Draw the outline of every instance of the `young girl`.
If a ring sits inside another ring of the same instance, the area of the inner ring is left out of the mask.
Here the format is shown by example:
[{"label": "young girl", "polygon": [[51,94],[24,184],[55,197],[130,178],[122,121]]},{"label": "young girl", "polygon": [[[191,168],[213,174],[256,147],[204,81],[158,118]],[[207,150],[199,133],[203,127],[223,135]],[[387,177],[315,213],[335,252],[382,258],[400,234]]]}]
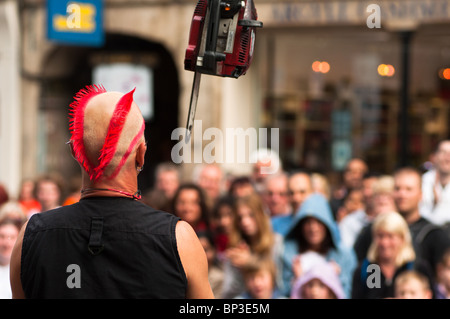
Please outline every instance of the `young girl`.
[{"label": "young girl", "polygon": [[251,195],[246,197],[237,198],[233,209],[235,216],[233,226],[229,235],[229,243],[228,248],[225,253],[226,257],[225,266],[224,298],[234,298],[243,292],[245,288],[241,272],[242,269],[257,258],[272,258],[277,266],[279,261],[280,249],[282,242],[281,236],[272,232],[269,216],[265,213],[263,203],[259,195]]}]

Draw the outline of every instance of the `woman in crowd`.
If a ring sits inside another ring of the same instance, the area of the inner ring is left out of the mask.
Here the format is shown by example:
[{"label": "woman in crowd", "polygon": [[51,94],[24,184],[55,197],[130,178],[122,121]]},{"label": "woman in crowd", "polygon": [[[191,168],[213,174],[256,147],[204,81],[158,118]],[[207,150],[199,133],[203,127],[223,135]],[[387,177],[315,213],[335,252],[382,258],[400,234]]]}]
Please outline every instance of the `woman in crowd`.
[{"label": "woman in crowd", "polygon": [[24,179],[21,183],[18,198],[19,203],[21,204],[26,215],[28,217],[32,215],[41,211],[41,205],[34,195],[35,184],[34,180],[30,179]]},{"label": "woman in crowd", "polygon": [[196,232],[202,231],[210,229],[209,214],[204,193],[200,187],[193,183],[187,183],[180,186],[175,193],[172,204],[172,213],[189,223]]},{"label": "woman in crowd", "polygon": [[394,297],[394,283],[397,276],[407,270],[416,270],[424,274],[430,281],[430,287],[433,287],[431,273],[428,264],[421,261],[416,258],[408,225],[403,217],[396,212],[389,212],[378,215],[374,220],[372,227],[372,234],[373,238],[366,257],[360,264],[355,271],[353,276],[352,299],[367,299],[390,298]]},{"label": "woman in crowd", "polygon": [[229,237],[231,230],[233,226],[233,221],[235,214],[233,213],[234,201],[234,197],[226,195],[219,198],[216,203],[214,207],[212,216],[214,221],[214,226],[215,236],[214,240],[217,250],[220,255],[224,252],[228,245]]},{"label": "woman in crowd", "polygon": [[338,228],[327,200],[323,195],[315,193],[309,196],[303,203],[299,211],[295,216],[284,240],[284,247],[282,268],[283,284],[283,290],[286,296],[290,294],[293,281],[297,279],[305,273],[309,269],[320,262],[326,261],[332,264],[338,275],[345,293],[347,299],[350,295],[352,274],[356,266],[356,257],[354,253],[351,249],[344,246],[341,242]]}]

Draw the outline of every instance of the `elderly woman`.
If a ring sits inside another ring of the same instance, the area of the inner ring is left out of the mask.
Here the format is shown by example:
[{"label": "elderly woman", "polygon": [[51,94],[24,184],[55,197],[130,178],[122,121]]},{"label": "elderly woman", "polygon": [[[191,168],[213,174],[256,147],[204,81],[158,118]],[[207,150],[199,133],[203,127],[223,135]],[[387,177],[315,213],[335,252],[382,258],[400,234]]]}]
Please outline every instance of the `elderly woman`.
[{"label": "elderly woman", "polygon": [[394,297],[394,283],[397,276],[407,270],[415,270],[425,275],[432,283],[431,269],[426,262],[416,258],[408,225],[402,216],[396,212],[389,212],[377,216],[374,221],[372,227],[372,234],[373,238],[366,257],[355,270],[353,278],[352,295],[352,299],[367,299],[390,298]]}]

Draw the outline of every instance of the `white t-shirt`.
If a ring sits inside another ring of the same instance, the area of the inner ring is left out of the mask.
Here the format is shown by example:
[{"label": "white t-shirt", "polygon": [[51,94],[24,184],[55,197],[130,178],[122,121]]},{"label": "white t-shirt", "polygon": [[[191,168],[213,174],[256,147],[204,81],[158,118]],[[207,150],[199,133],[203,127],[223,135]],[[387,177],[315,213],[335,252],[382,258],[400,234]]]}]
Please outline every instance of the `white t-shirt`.
[{"label": "white t-shirt", "polygon": [[364,210],[358,210],[346,216],[342,219],[338,225],[341,237],[342,243],[347,247],[353,248],[355,242],[358,236],[363,228],[370,223],[369,218]]},{"label": "white t-shirt", "polygon": [[[420,206],[420,211],[421,215],[430,221],[438,225],[443,225],[450,222],[450,186],[448,183],[444,188],[439,182],[435,186],[436,174],[436,170],[431,170],[423,174],[422,179],[422,200]],[[439,195],[439,201],[434,205],[434,195],[433,188],[436,187],[436,191]]]},{"label": "white t-shirt", "polygon": [[5,266],[1,265],[0,266],[0,299],[11,299],[12,295],[10,283],[10,269],[9,264]]}]

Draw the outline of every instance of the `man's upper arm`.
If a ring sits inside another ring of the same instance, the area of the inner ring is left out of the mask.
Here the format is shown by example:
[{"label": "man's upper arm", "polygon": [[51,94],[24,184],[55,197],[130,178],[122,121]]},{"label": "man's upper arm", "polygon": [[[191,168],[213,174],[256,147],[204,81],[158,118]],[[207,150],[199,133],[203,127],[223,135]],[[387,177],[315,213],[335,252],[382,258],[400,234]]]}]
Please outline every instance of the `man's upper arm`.
[{"label": "man's upper arm", "polygon": [[21,258],[22,246],[24,234],[27,224],[26,222],[22,227],[12,252],[10,266],[10,279],[12,294],[13,299],[21,299],[26,298],[22,287],[20,276],[21,272]]},{"label": "man's upper arm", "polygon": [[214,298],[208,279],[208,266],[205,252],[195,232],[189,224],[183,221],[179,221],[176,226],[176,235],[178,251],[187,279],[187,290],[186,294],[187,298],[200,298],[198,299]]}]

